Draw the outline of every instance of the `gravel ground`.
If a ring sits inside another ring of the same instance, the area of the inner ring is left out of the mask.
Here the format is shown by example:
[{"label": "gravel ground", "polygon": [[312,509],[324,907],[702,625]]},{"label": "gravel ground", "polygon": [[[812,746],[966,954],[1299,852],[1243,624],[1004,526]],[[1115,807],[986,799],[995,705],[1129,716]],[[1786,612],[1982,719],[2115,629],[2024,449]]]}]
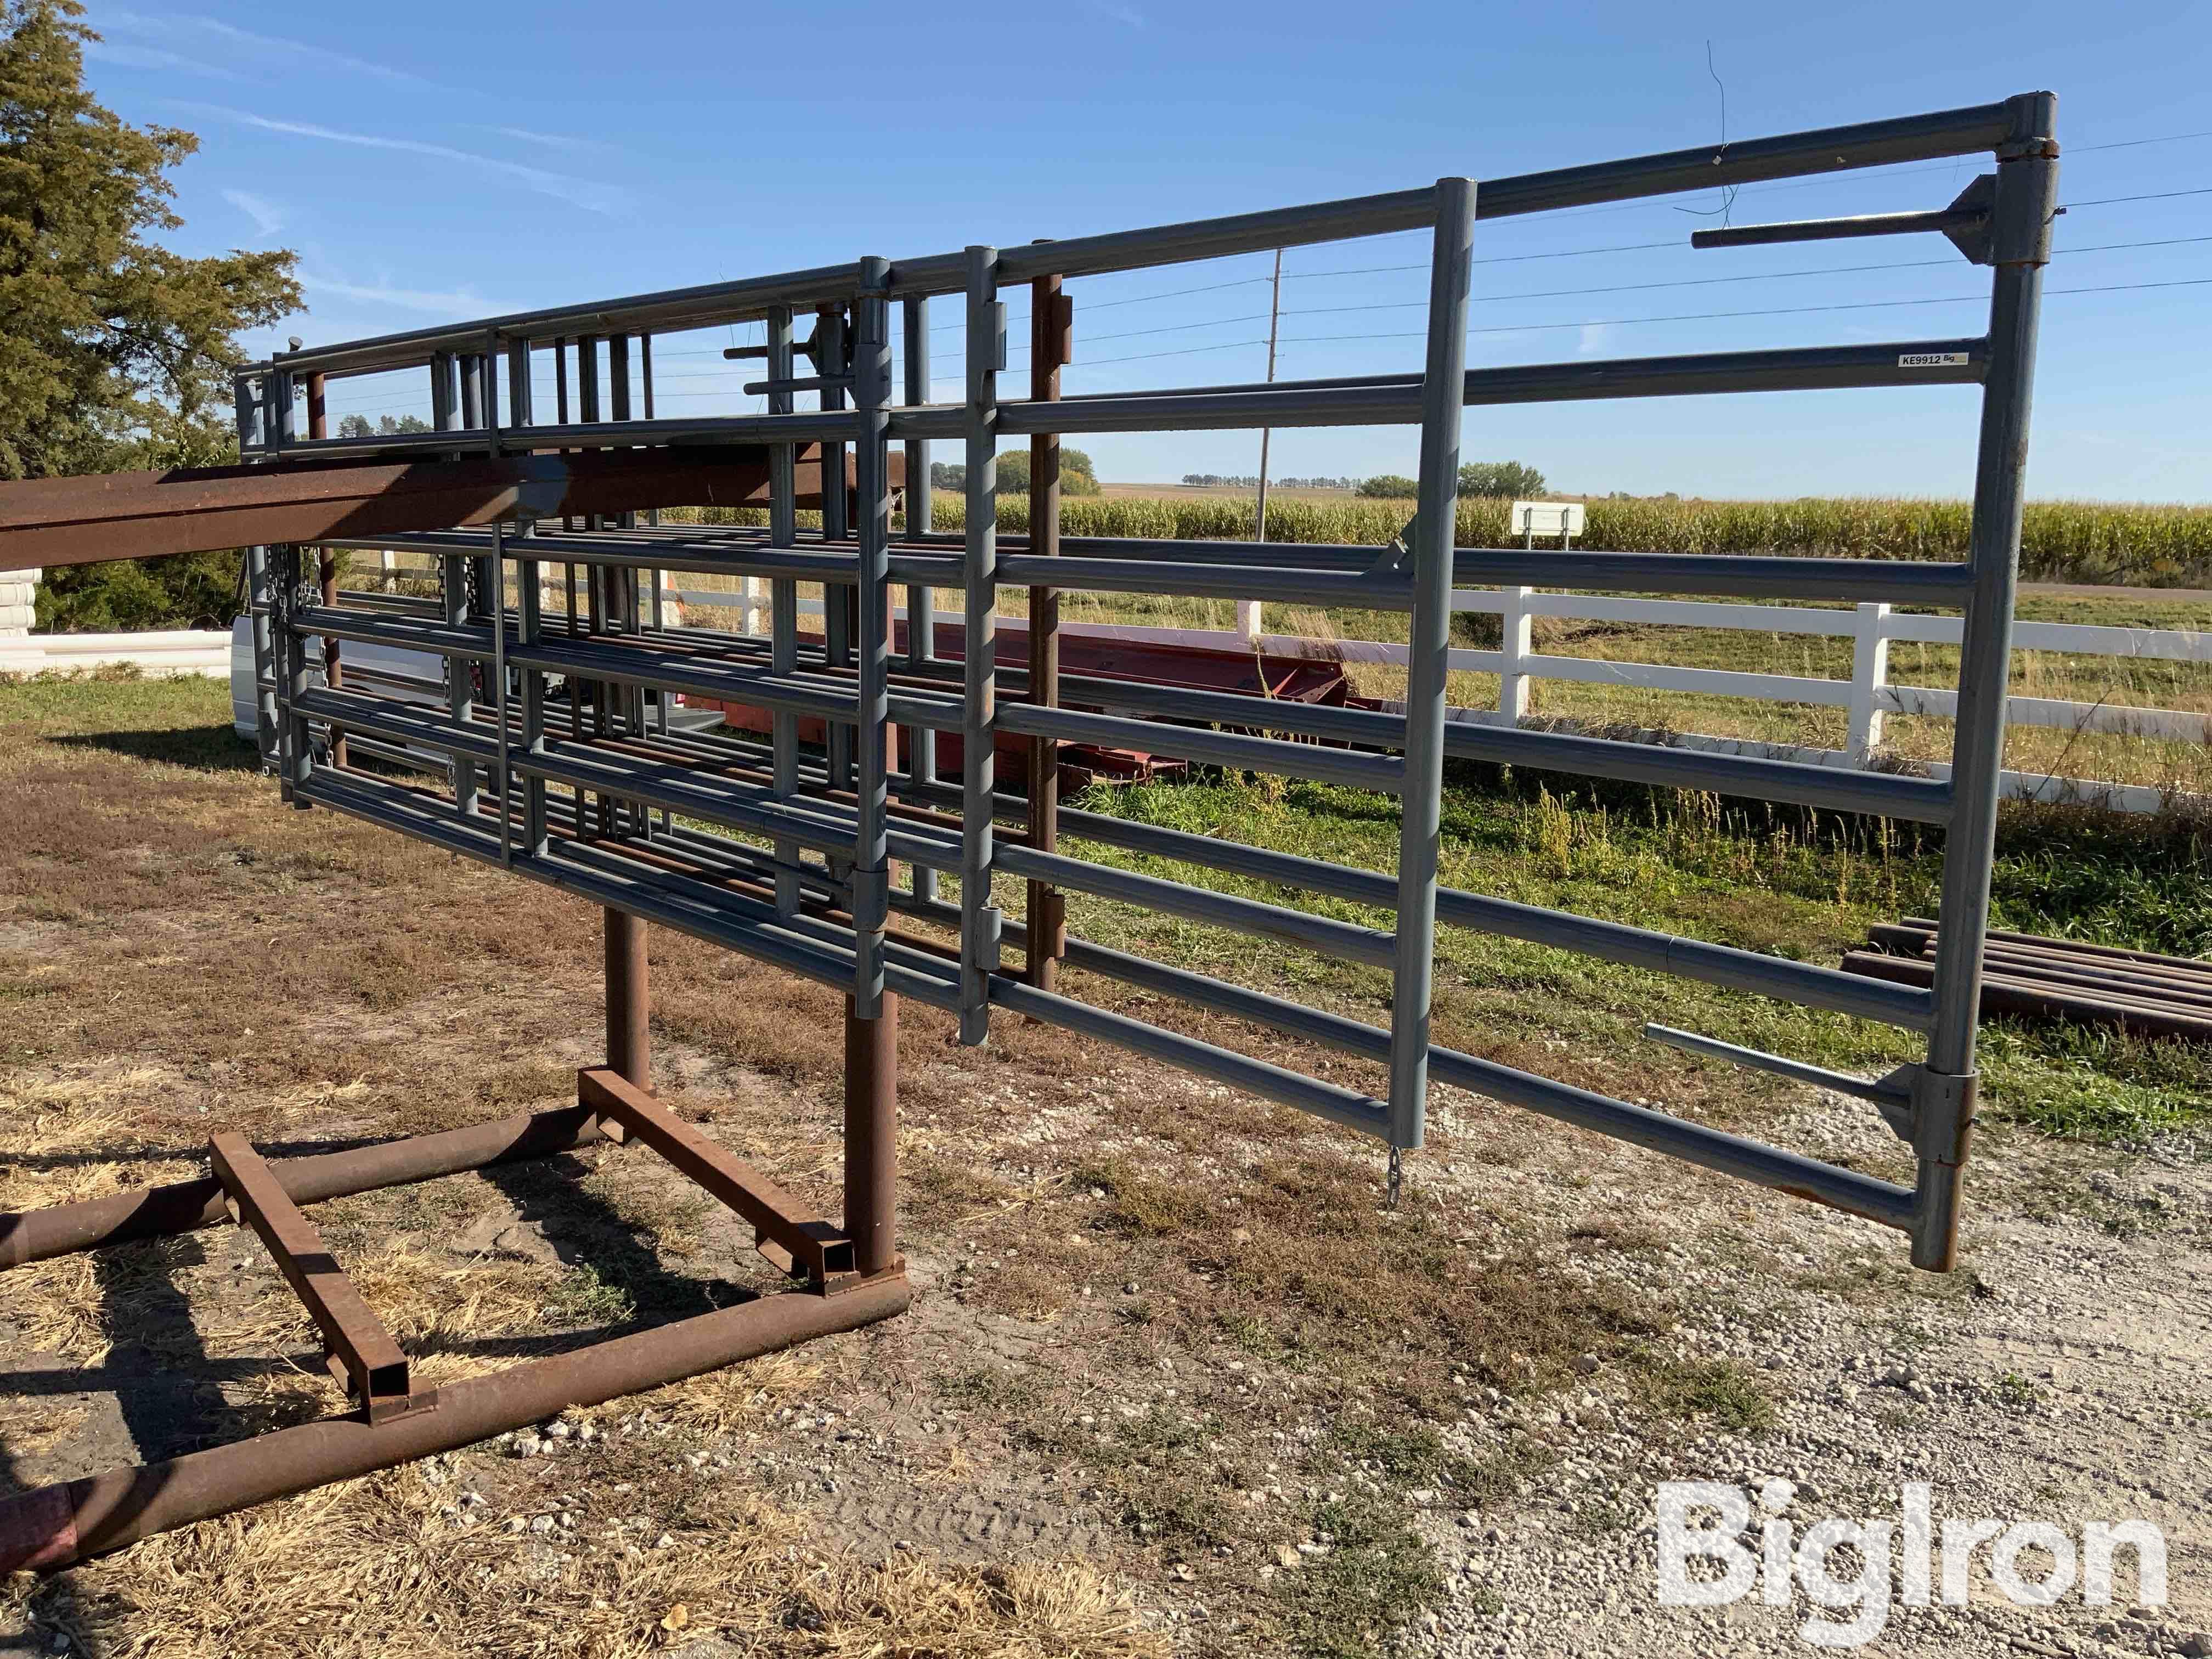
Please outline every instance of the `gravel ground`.
[{"label": "gravel ground", "polygon": [[[2150,1218],[2133,1237],[2082,1219],[2034,1218],[2004,1201],[2024,1176],[2070,1160],[2070,1150],[2022,1139],[1983,1157],[1966,1267],[1947,1279],[1904,1273],[1894,1243],[1811,1206],[1741,1212],[1738,1229],[1717,1240],[1639,1177],[1648,1167],[1625,1152],[1601,1158],[1576,1205],[1607,1206],[1676,1236],[1640,1270],[1693,1310],[1668,1339],[1682,1352],[1725,1356],[1758,1370],[1778,1401],[1773,1426],[1760,1434],[1703,1433],[1668,1446],[1632,1431],[1601,1372],[1577,1395],[1534,1403],[1472,1401],[1461,1437],[1470,1452],[1494,1451],[1518,1437],[1553,1445],[1562,1459],[1522,1484],[1515,1513],[1436,1513],[1425,1531],[1452,1572],[1452,1598],[1427,1633],[1434,1650],[1454,1656],[1804,1653],[1808,1616],[1836,1617],[1796,1591],[1786,1606],[1766,1606],[1757,1591],[1726,1607],[1658,1606],[1653,1492],[1662,1480],[1731,1482],[1753,1496],[1753,1528],[1765,1516],[1755,1497],[1769,1480],[1796,1536],[1822,1517],[1898,1520],[1905,1482],[1930,1482],[1936,1528],[1948,1516],[2051,1521],[2078,1540],[2083,1522],[2143,1518],[2161,1528],[2170,1554],[2166,1604],[2136,1607],[2132,1552],[2120,1552],[2112,1605],[2085,1606],[2078,1590],[2047,1608],[2014,1607],[1989,1578],[1987,1548],[1975,1553],[1966,1607],[1896,1608],[1867,1651],[1893,1654],[2212,1654],[2212,1172],[2191,1158],[2114,1160],[2085,1176],[2104,1213]],[[1832,1116],[1792,1128],[1814,1142],[1856,1141],[1864,1108],[1835,1097]]]}]

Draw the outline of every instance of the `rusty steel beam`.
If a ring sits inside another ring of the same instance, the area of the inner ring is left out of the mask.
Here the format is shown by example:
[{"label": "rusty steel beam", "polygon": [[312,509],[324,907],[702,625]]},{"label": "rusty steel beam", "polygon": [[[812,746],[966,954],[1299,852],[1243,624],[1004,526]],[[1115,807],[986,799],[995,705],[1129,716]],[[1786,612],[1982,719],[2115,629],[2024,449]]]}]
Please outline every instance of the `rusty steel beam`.
[{"label": "rusty steel beam", "polygon": [[775,1295],[442,1387],[434,1407],[370,1423],[353,1416],[329,1419],[168,1460],[36,1489],[0,1502],[0,1573],[25,1570],[51,1571],[199,1520],[473,1443],[573,1407],[593,1405],[901,1314],[912,1300],[908,1279],[900,1271],[857,1281],[834,1295],[797,1292]]},{"label": "rusty steel beam", "polygon": [[[270,1161],[267,1167],[292,1202],[304,1205],[514,1162],[547,1158],[600,1144],[601,1136],[589,1109],[581,1107],[515,1115],[455,1129],[347,1150]],[[184,1233],[228,1222],[228,1192],[220,1180],[211,1176],[121,1192],[58,1206],[0,1216],[0,1270],[115,1243]]]},{"label": "rusty steel beam", "polygon": [[[0,485],[0,565],[49,568],[268,544],[314,544],[321,538],[427,531],[484,524],[516,515],[595,514],[672,506],[762,507],[768,505],[768,452],[759,446],[671,446],[663,447],[406,461],[341,458],[9,482]],[[823,479],[818,445],[799,449],[798,490],[801,505],[820,505]]]},{"label": "rusty steel beam", "polygon": [[240,1135],[224,1131],[210,1140],[210,1164],[243,1224],[250,1226],[263,1241],[276,1267],[296,1292],[346,1376],[348,1387],[374,1423],[410,1407],[409,1361],[328,1250],[318,1231],[297,1207],[267,1164]]},{"label": "rusty steel beam", "polygon": [[[2176,1005],[2109,995],[2098,987],[2066,985],[2008,975],[1994,962],[1983,977],[1979,1008],[1981,1014],[2012,1014],[2033,1018],[2057,1018],[2085,1024],[2112,1024],[2148,1035],[2212,1042],[2212,1014],[2193,1012]],[[1937,967],[1933,962],[1867,951],[1848,952],[1841,964],[1844,970],[1891,981],[1927,988],[1934,984]]]},{"label": "rusty steel beam", "polygon": [[650,1094],[632,1085],[612,1068],[583,1068],[578,1074],[579,1102],[595,1114],[606,1137],[619,1143],[634,1138],[755,1226],[757,1244],[771,1243],[777,1249],[763,1251],[785,1272],[799,1269],[819,1285],[854,1272],[852,1243],[831,1223],[807,1215],[804,1204],[769,1178],[676,1115]]}]

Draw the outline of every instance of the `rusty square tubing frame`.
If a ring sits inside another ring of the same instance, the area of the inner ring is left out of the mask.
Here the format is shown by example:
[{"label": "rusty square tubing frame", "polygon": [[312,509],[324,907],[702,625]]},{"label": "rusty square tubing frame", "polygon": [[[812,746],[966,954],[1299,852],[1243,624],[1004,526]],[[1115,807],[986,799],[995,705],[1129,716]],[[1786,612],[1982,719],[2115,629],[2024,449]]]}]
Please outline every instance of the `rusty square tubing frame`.
[{"label": "rusty square tubing frame", "polygon": [[593,1114],[606,1138],[619,1144],[633,1139],[653,1150],[680,1172],[754,1225],[757,1244],[773,1244],[776,1249],[764,1252],[783,1272],[802,1272],[817,1286],[854,1271],[851,1241],[830,1224],[809,1217],[793,1195],[690,1125],[609,1066],[581,1069],[578,1075],[579,1103]]},{"label": "rusty square tubing frame", "polygon": [[911,1304],[909,1284],[902,1268],[857,1281],[835,1294],[787,1291],[444,1386],[432,1406],[371,1423],[355,1417],[332,1418],[155,1463],[33,1490],[0,1502],[0,1571],[56,1570],[178,1527],[482,1441],[575,1407],[587,1407],[896,1316]]},{"label": "rusty square tubing frame", "polygon": [[240,1134],[227,1132],[216,1134],[210,1141],[210,1163],[241,1222],[255,1232],[324,1336],[352,1395],[374,1423],[422,1402],[410,1399],[409,1361],[329,1252],[320,1236],[275,1178],[269,1166]]}]

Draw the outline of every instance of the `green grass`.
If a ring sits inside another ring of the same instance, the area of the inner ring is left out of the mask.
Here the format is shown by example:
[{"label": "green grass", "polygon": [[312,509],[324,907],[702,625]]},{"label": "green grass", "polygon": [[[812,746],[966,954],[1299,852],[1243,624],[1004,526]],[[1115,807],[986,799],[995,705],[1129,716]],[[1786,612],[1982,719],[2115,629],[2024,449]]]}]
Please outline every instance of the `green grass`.
[{"label": "green grass", "polygon": [[1386,1497],[1356,1493],[1315,1506],[1310,1516],[1311,1529],[1331,1540],[1328,1551],[1276,1578],[1279,1622],[1285,1639],[1297,1651],[1321,1659],[1369,1659],[1385,1646],[1385,1633],[1439,1599],[1445,1587],[1440,1567],[1400,1504]]}]

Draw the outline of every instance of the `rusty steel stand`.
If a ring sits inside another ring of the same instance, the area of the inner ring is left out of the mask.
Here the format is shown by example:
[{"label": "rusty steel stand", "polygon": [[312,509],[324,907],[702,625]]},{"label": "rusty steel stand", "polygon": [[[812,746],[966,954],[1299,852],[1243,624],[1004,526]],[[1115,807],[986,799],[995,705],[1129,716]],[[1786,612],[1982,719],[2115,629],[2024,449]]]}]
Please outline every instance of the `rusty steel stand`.
[{"label": "rusty steel stand", "polygon": [[646,922],[634,915],[611,907],[604,908],[604,957],[607,1066],[640,1090],[650,1089],[649,985]]},{"label": "rusty steel stand", "polygon": [[[1031,398],[1056,403],[1061,397],[1060,372],[1071,357],[1073,298],[1064,292],[1060,276],[1040,276],[1032,285]],[[1031,878],[1027,882],[1025,979],[1041,991],[1054,989],[1058,961],[1066,955],[1065,896],[1047,882]],[[1059,590],[1049,586],[1029,588],[1028,645],[1030,703],[1038,708],[1055,708],[1060,702]],[[1060,435],[1038,432],[1031,437],[1030,551],[1039,556],[1056,556],[1060,551],[1061,466]],[[1050,854],[1056,850],[1059,794],[1058,739],[1034,735],[1028,744],[1028,841],[1032,850]]]},{"label": "rusty steel stand", "polygon": [[879,1018],[858,1018],[853,997],[846,998],[845,1232],[851,1241],[856,1271],[866,1276],[901,1267],[896,1247],[897,1039],[899,1018],[897,994],[887,991],[882,994]]},{"label": "rusty steel stand", "polygon": [[[324,1336],[331,1369],[355,1406],[349,1413],[146,1465],[42,1487],[0,1501],[0,1571],[52,1571],[179,1526],[477,1442],[546,1418],[898,1315],[910,1304],[910,1289],[895,1243],[897,997],[884,994],[880,1018],[856,1018],[848,998],[846,1216],[842,1228],[669,1110],[650,1094],[646,923],[611,907],[605,911],[607,1064],[579,1072],[577,1106],[329,1154],[269,1161],[234,1133],[210,1139],[210,1176],[0,1218],[0,1269],[92,1249],[232,1222],[252,1227]],[[796,1283],[793,1290],[434,1389],[422,1388],[398,1345],[347,1276],[301,1207],[315,1201],[611,1143],[642,1145],[751,1224],[759,1253]]]}]

